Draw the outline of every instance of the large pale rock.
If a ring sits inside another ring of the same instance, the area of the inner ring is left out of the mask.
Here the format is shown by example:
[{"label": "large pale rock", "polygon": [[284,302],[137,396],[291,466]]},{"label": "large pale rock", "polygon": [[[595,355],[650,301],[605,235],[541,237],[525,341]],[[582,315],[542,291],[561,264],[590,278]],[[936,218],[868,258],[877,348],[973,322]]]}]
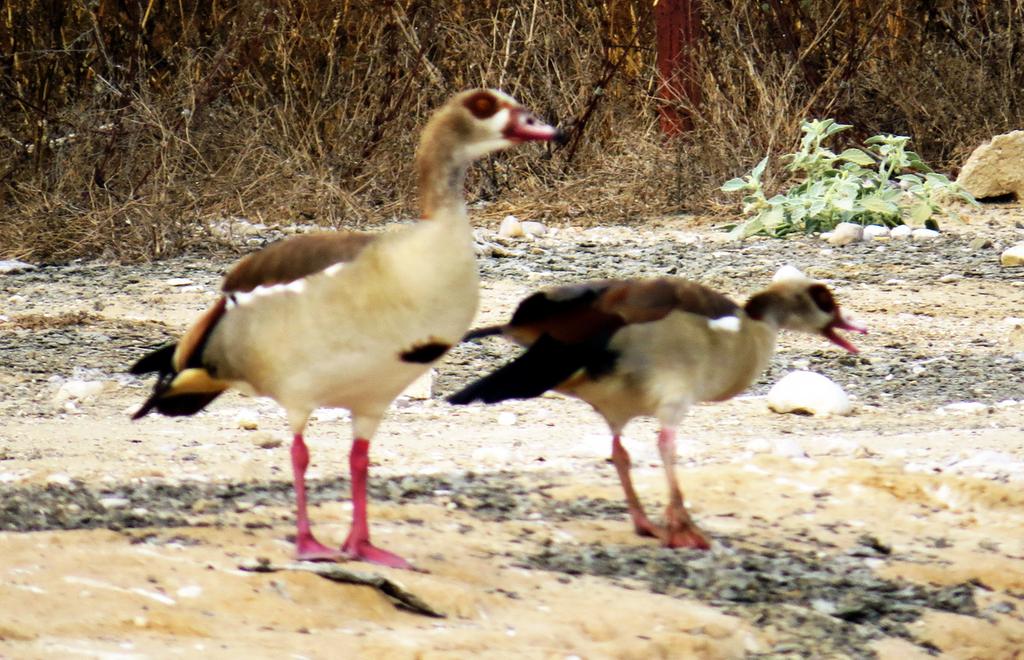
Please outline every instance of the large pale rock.
[{"label": "large pale rock", "polygon": [[848,415],[852,410],[850,399],[840,386],[823,375],[808,371],[796,371],[788,374],[774,385],[768,395],[768,405],[773,411],[781,413],[801,412],[819,416],[836,415]]},{"label": "large pale rock", "polygon": [[1009,267],[1016,266],[1020,266],[1024,265],[1024,243],[1019,243],[1004,250],[1001,255],[1000,258],[1001,265]]},{"label": "large pale rock", "polygon": [[826,240],[832,245],[839,246],[847,245],[862,240],[863,234],[863,226],[855,223],[841,222],[835,227]]},{"label": "large pale rock", "polygon": [[990,141],[976,148],[964,165],[957,179],[958,184],[977,198],[994,197],[1013,193],[1019,201],[1024,201],[1024,130],[1018,130],[996,136]]}]

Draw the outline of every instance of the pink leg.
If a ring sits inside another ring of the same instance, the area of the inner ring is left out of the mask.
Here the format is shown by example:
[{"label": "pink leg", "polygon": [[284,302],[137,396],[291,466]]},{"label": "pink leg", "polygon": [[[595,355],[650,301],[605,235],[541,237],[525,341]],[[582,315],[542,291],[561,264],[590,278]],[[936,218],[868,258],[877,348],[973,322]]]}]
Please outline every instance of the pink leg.
[{"label": "pink leg", "polygon": [[368,455],[369,441],[361,438],[355,438],[350,453],[351,489],[353,508],[353,518],[351,530],[342,547],[342,551],[350,558],[395,568],[410,569],[411,565],[404,559],[397,555],[373,546],[370,541],[367,517],[367,497],[366,492],[369,461]]},{"label": "pink leg", "polygon": [[675,431],[663,428],[660,433],[658,444],[669,486],[670,501],[666,512],[667,536],[663,539],[665,546],[673,548],[685,548],[710,549],[710,543],[706,536],[698,529],[692,521],[684,505],[683,495],[678,483],[675,472],[676,452]]},{"label": "pink leg", "polygon": [[641,536],[664,537],[664,532],[651,523],[647,517],[632,484],[630,471],[631,467],[631,461],[628,453],[621,443],[620,435],[613,435],[612,461],[616,469],[625,494],[628,508],[636,533]]},{"label": "pink leg", "polygon": [[301,433],[294,436],[291,451],[291,455],[293,471],[293,483],[297,507],[296,557],[300,560],[331,560],[339,558],[342,553],[338,550],[322,545],[312,534],[307,509],[307,501],[305,483],[305,474],[309,461],[308,451]]}]

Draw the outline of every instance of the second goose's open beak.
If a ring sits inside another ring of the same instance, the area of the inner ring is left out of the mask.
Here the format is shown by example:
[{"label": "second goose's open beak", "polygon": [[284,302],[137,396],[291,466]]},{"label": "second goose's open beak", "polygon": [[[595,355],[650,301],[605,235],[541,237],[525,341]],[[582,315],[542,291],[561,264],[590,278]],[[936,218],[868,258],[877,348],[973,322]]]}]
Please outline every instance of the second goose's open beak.
[{"label": "second goose's open beak", "polygon": [[844,317],[839,309],[837,308],[833,319],[821,332],[827,339],[851,353],[859,353],[859,350],[845,338],[837,334],[836,330],[845,330],[862,334],[867,334],[867,328],[862,324]]},{"label": "second goose's open beak", "polygon": [[541,121],[525,108],[513,108],[508,123],[504,131],[504,136],[508,139],[518,142],[529,141],[553,141],[561,142],[565,136],[562,131]]}]

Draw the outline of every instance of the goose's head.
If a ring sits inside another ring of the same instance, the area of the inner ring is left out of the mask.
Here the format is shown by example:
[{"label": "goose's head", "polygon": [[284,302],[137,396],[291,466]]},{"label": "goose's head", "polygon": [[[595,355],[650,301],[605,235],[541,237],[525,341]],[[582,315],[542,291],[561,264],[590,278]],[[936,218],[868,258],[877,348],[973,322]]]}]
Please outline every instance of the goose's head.
[{"label": "goose's head", "polygon": [[541,121],[509,95],[495,89],[474,89],[457,94],[436,112],[425,128],[420,145],[420,156],[448,157],[461,164],[466,164],[485,155],[504,149],[521,142],[559,140],[562,134],[560,130]]},{"label": "goose's head", "polygon": [[831,291],[826,285],[810,278],[791,266],[785,266],[774,276],[772,286],[751,297],[744,307],[749,318],[771,322],[780,328],[822,335],[830,341],[852,353],[860,352],[848,340],[838,334],[836,330],[845,330],[864,334],[868,331],[864,326],[844,316]]}]

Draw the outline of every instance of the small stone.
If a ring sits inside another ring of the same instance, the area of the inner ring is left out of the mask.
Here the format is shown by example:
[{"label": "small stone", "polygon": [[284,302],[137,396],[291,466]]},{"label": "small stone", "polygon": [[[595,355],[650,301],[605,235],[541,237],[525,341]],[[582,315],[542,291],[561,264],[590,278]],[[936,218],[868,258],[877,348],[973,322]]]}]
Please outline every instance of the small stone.
[{"label": "small stone", "polygon": [[780,413],[802,412],[820,416],[833,415],[848,415],[852,410],[852,405],[848,396],[839,385],[823,375],[809,371],[796,371],[788,374],[773,386],[768,395],[768,405],[771,410]]},{"label": "small stone", "polygon": [[548,231],[547,227],[542,223],[534,221],[525,221],[521,223],[522,232],[526,235],[538,237],[546,235]]},{"label": "small stone", "polygon": [[0,275],[13,274],[28,271],[35,270],[37,266],[18,260],[0,260]]},{"label": "small stone", "polygon": [[167,286],[174,287],[181,287],[188,286],[193,284],[193,280],[186,278],[171,278],[164,281],[163,284]]},{"label": "small stone", "polygon": [[976,237],[969,242],[969,247],[972,251],[976,251],[993,247],[993,243],[990,238],[982,237]]},{"label": "small stone", "polygon": [[104,508],[110,510],[127,508],[131,503],[129,499],[120,497],[107,497],[99,499],[99,504]]},{"label": "small stone", "polygon": [[252,441],[255,446],[262,449],[273,449],[281,446],[283,443],[282,439],[269,432],[259,432],[252,437]]},{"label": "small stone", "polygon": [[202,593],[202,588],[197,585],[190,585],[179,588],[176,592],[176,595],[181,598],[198,598]]},{"label": "small stone", "polygon": [[943,276],[938,279],[938,282],[943,283],[950,283],[959,281],[964,279],[964,276],[959,274],[952,273]]},{"label": "small stone", "polygon": [[258,414],[253,411],[246,410],[239,413],[236,418],[236,422],[237,428],[244,430],[258,430]]},{"label": "small stone", "polygon": [[988,410],[988,406],[980,402],[957,402],[942,406],[935,411],[939,414],[976,414],[984,412]]},{"label": "small stone", "polygon": [[881,225],[868,225],[863,228],[862,236],[864,241],[868,241],[887,238],[890,236],[890,229]]},{"label": "small stone", "polygon": [[46,483],[49,485],[54,485],[68,487],[72,485],[72,478],[68,475],[64,473],[56,473],[49,475],[46,479]]},{"label": "small stone", "polygon": [[499,414],[497,420],[498,424],[504,426],[512,426],[516,424],[517,420],[517,416],[515,413],[508,411],[504,411]]},{"label": "small stone", "polygon": [[513,215],[507,215],[502,221],[499,227],[498,234],[500,237],[507,238],[515,238],[522,237],[524,234],[522,223]]},{"label": "small stone", "polygon": [[789,438],[781,438],[774,441],[772,448],[772,455],[790,458],[802,458],[806,457],[806,453],[801,445],[796,440]]},{"label": "small stone", "polygon": [[1002,266],[1009,267],[1021,266],[1024,265],[1024,243],[1019,243],[1004,250],[1000,257],[1000,262]]},{"label": "small stone", "polygon": [[87,402],[97,397],[105,391],[108,387],[108,383],[101,381],[68,381],[63,383],[54,396],[52,400],[55,409],[62,410],[67,408],[66,404],[72,401]]},{"label": "small stone", "polygon": [[938,231],[922,227],[922,228],[913,229],[911,235],[913,240],[918,241],[926,241],[935,239],[942,235]]},{"label": "small stone", "polygon": [[906,225],[900,225],[891,229],[889,234],[892,239],[905,239],[910,237],[914,229]]},{"label": "small stone", "polygon": [[841,222],[832,231],[827,239],[830,244],[836,246],[841,246],[860,241],[863,237],[863,226],[855,223]]}]

